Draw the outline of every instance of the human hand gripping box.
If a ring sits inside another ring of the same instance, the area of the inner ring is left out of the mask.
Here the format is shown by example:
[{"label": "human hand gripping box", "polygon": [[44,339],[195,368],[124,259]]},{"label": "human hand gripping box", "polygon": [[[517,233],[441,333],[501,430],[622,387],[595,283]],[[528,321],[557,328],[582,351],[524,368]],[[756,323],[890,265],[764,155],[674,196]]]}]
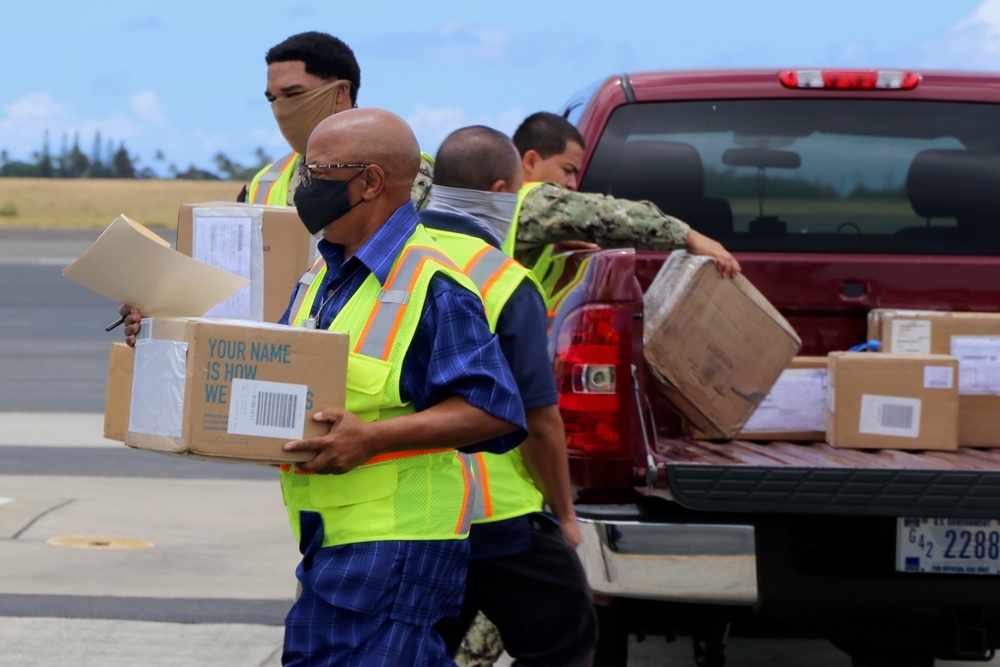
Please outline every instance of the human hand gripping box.
[{"label": "human hand gripping box", "polygon": [[281,446],[288,441],[321,436],[329,431],[329,423],[312,421],[311,414],[326,407],[344,408],[349,340],[347,334],[264,323],[208,318],[152,318],[143,320],[141,333],[134,350],[119,343],[112,347],[105,421],[105,436],[139,449],[218,460],[263,463],[279,463],[308,460],[315,454],[308,452],[286,453]]}]

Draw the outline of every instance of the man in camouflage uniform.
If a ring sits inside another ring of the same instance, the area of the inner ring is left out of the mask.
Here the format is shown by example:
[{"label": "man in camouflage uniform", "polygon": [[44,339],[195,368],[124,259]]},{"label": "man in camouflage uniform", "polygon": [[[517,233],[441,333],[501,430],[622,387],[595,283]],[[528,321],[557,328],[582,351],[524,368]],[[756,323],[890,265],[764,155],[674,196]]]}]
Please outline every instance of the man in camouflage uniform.
[{"label": "man in camouflage uniform", "polygon": [[[264,167],[250,183],[257,183],[263,174],[287,164],[291,172],[285,197],[279,202],[256,195],[254,186],[245,187],[236,201],[262,204],[294,206],[293,196],[300,180],[298,174],[309,136],[318,124],[329,115],[357,107],[357,95],[360,84],[360,68],[350,47],[337,37],[322,32],[304,32],[292,36],[271,48],[266,54],[267,80],[265,94],[280,130],[293,152]],[[421,166],[411,192],[411,199],[418,210],[426,206],[433,177],[433,162],[426,154],[421,153]]]},{"label": "man in camouflage uniform", "polygon": [[[685,249],[692,254],[715,257],[722,274],[731,277],[740,272],[739,263],[721,244],[694,230],[686,223],[663,212],[652,202],[626,200],[596,193],[576,192],[585,143],[578,129],[559,115],[540,111],[528,117],[513,134],[513,141],[521,156],[526,190],[517,216],[514,257],[525,266],[532,268],[551,243],[556,245],[555,250],[597,249],[601,247],[628,247],[648,249]],[[503,645],[495,626],[480,612],[467,633],[455,658],[459,667],[484,667],[493,664],[503,653]]]},{"label": "man in camouflage uniform", "polygon": [[722,273],[730,278],[740,271],[739,263],[721,244],[691,228],[685,222],[666,214],[651,202],[620,199],[601,194],[575,192],[585,145],[582,135],[569,121],[555,114],[539,112],[528,117],[513,134],[513,141],[522,157],[525,183],[543,182],[525,194],[517,220],[515,258],[526,266],[532,267],[548,244],[565,244],[564,249],[607,247],[630,247],[644,249],[685,249],[692,254],[710,256],[716,259]]}]

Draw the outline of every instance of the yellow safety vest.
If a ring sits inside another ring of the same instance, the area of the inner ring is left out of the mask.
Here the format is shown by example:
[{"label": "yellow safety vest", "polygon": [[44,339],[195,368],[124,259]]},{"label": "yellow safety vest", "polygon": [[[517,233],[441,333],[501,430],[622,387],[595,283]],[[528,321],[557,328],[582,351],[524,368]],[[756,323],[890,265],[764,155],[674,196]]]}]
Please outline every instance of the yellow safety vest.
[{"label": "yellow safety vest", "polygon": [[[542,182],[530,182],[523,185],[519,190],[514,215],[506,236],[501,247],[502,251],[513,258],[516,250],[518,224],[523,203],[528,193],[543,184]],[[554,247],[551,243],[543,248],[542,253],[531,268],[532,271],[539,281],[543,281],[551,266]]]},{"label": "yellow safety vest", "polygon": [[[461,539],[467,536],[475,490],[469,457],[444,447],[379,455],[344,475],[300,473],[291,465],[282,466],[281,484],[293,531],[300,540],[300,513],[307,511],[321,514],[325,532],[323,546],[381,540]],[[402,363],[419,322],[431,277],[441,272],[477,294],[473,284],[435,244],[423,228],[418,226],[396,259],[385,285],[381,285],[374,274],[370,274],[328,328],[350,334],[351,351],[348,359],[346,409],[365,420],[372,421],[414,413],[413,403],[401,401],[399,382]],[[327,268],[321,257],[302,279],[291,313],[293,326],[302,326],[309,316]]]},{"label": "yellow safety vest", "polygon": [[259,171],[252,179],[247,194],[247,203],[276,206],[288,206],[288,195],[289,185],[296,170],[299,157],[298,152],[293,152],[286,155]]},{"label": "yellow safety vest", "polygon": [[[479,453],[472,455],[477,490],[473,512],[473,523],[489,523],[540,511],[543,504],[543,496],[530,476],[519,447],[504,454]],[[428,231],[439,245],[473,281],[481,293],[491,331],[495,332],[498,316],[518,286],[527,278],[540,288],[534,274],[498,249],[479,239],[460,233],[429,228]]]},{"label": "yellow safety vest", "polygon": [[[566,263],[570,255],[566,253],[554,254],[554,244],[547,244],[532,268],[533,273],[540,283],[543,297],[545,301],[548,322],[550,326],[556,313],[571,292],[581,281],[589,264],[589,257],[582,260],[576,269],[575,275],[563,285],[559,286],[566,268]],[[505,253],[513,258],[516,245],[516,236],[522,205],[527,195],[543,183],[537,182],[525,183],[518,193],[518,199],[512,223],[507,233],[502,248]]]}]

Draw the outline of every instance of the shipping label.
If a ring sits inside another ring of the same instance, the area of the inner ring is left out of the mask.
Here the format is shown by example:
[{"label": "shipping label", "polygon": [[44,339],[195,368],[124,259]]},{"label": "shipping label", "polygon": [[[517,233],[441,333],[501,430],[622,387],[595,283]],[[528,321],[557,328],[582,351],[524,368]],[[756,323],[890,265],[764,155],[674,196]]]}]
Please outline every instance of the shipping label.
[{"label": "shipping label", "polygon": [[899,354],[909,353],[914,354],[930,354],[931,348],[931,322],[927,320],[912,320],[894,319],[891,323],[891,352]]},{"label": "shipping label", "polygon": [[1000,336],[951,336],[951,355],[957,359],[959,366],[959,393],[963,395],[1000,395]]},{"label": "shipping label", "polygon": [[914,398],[863,394],[858,429],[860,433],[911,438],[918,438],[920,431],[921,401]]},{"label": "shipping label", "polygon": [[307,409],[307,385],[256,380],[233,379],[231,387],[228,432],[234,434],[279,438],[291,440],[301,439],[304,432],[305,413]]},{"label": "shipping label", "polygon": [[[248,217],[197,216],[194,217],[192,255],[194,259],[207,263],[245,278],[252,281],[252,236],[252,219]],[[252,318],[252,285],[248,284],[237,292],[208,311],[205,316],[247,319]]]},{"label": "shipping label", "polygon": [[769,393],[750,417],[742,429],[744,433],[825,431],[825,405],[827,393],[827,382],[828,374],[826,369],[786,369],[781,374]]},{"label": "shipping label", "polygon": [[954,386],[954,373],[952,368],[948,366],[926,366],[924,369],[924,387],[930,389],[952,389]]}]

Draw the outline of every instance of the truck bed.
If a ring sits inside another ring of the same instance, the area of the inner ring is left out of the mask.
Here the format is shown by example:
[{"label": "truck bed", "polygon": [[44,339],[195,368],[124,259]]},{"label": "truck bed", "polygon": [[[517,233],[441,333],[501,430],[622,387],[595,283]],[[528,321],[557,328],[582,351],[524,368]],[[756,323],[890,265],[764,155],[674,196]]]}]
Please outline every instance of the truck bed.
[{"label": "truck bed", "polygon": [[658,463],[673,500],[690,509],[747,513],[752,512],[865,515],[870,516],[960,516],[968,518],[995,518],[1000,502],[1000,449],[961,448],[956,451],[850,450],[834,448],[825,443],[755,442],[740,440],[721,442],[659,437],[654,445]]}]

